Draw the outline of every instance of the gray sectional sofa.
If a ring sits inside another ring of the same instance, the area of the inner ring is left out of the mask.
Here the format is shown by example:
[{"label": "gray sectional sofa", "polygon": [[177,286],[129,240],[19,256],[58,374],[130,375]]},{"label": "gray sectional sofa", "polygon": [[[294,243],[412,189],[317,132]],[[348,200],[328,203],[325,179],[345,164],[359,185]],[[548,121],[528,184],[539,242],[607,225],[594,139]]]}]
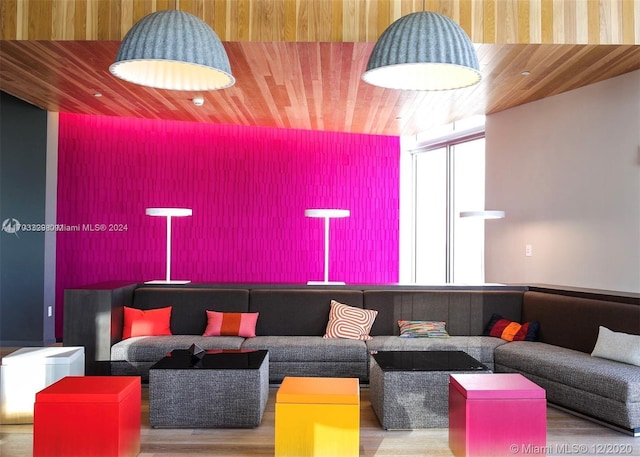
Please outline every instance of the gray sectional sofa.
[{"label": "gray sectional sofa", "polygon": [[[520,372],[546,389],[548,401],[629,432],[640,433],[640,367],[590,356],[601,324],[617,332],[640,334],[640,297],[631,294],[617,295],[528,286],[488,286],[484,287],[354,286],[311,287],[299,286],[241,286],[194,284],[186,286],[164,286],[137,284],[108,283],[65,291],[64,345],[85,346],[87,373],[99,372],[106,363],[115,374],[135,374],[147,379],[149,367],[171,350],[196,344],[206,349],[268,349],[270,382],[278,383],[286,376],[356,377],[368,383],[370,351],[417,350],[463,350],[496,372]],[[368,341],[323,338],[328,320],[331,299],[356,307],[379,311]],[[144,310],[172,306],[171,324],[172,336],[135,337],[122,340],[124,305]],[[225,312],[260,312],[255,337],[201,337],[207,323],[206,310]],[[540,321],[539,342],[509,342],[482,334],[493,313],[514,321]],[[434,320],[446,322],[450,338],[399,338],[398,320]]]},{"label": "gray sectional sofa", "polygon": [[523,308],[522,317],[524,321],[538,321],[540,325],[540,339],[536,342],[513,342],[497,347],[494,354],[495,370],[499,372],[520,372],[546,390],[548,400],[556,405],[615,426],[640,437],[640,366],[633,365],[591,356],[598,337],[599,326],[603,326],[618,332],[640,335],[640,304],[637,299],[627,300],[622,297],[587,294],[567,295],[542,291],[528,291],[523,294]]}]

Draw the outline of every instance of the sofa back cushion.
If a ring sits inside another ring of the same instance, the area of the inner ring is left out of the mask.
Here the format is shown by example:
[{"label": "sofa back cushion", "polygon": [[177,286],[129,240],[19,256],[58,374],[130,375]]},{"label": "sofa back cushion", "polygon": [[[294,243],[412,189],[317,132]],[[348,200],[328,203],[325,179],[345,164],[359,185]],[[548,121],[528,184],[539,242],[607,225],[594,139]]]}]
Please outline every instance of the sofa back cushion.
[{"label": "sofa back cushion", "polygon": [[524,294],[523,305],[523,320],[528,321],[536,321],[540,322],[539,341],[587,353],[591,353],[594,348],[598,335],[600,325],[614,331],[635,334],[640,334],[640,304],[615,302],[604,299],[589,298],[534,291],[528,291]]},{"label": "sofa back cushion", "polygon": [[363,292],[358,290],[304,289],[254,289],[250,291],[249,311],[261,313],[257,323],[256,336],[324,336],[329,317],[331,299],[347,305],[363,308]]},{"label": "sofa back cushion", "polygon": [[365,290],[364,295],[364,302],[365,308],[378,310],[378,315],[371,331],[371,336],[390,335],[399,335],[398,320],[412,320],[441,321],[445,322],[448,333],[453,336],[477,336],[482,335],[484,328],[494,312],[511,320],[520,321],[523,291],[493,291],[489,290],[477,291],[442,290]]},{"label": "sofa back cushion", "polygon": [[144,310],[172,306],[171,319],[171,330],[174,335],[202,335],[207,325],[207,310],[222,312],[248,312],[249,296],[249,291],[245,289],[226,289],[187,287],[169,287],[143,286],[135,289],[133,299],[133,307]]}]

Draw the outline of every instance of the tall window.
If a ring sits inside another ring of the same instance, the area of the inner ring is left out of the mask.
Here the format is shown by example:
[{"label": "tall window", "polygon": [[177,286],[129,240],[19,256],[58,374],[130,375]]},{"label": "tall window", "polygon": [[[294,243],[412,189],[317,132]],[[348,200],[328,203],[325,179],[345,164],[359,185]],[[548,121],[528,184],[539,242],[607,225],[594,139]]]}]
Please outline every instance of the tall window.
[{"label": "tall window", "polygon": [[451,197],[453,201],[453,223],[451,228],[453,233],[452,254],[452,261],[453,271],[449,282],[464,283],[478,283],[484,282],[484,220],[476,218],[460,218],[458,214],[462,211],[484,210],[485,185],[485,138],[476,139],[451,145],[450,149],[453,159],[453,175],[454,185]]},{"label": "tall window", "polygon": [[484,225],[481,221],[459,217],[460,211],[484,210],[485,145],[483,124],[469,129],[454,131],[444,136],[429,138],[419,143],[417,147],[411,150],[412,168],[413,231],[412,236],[412,282],[423,284],[458,283],[484,283],[483,249],[484,241]]}]

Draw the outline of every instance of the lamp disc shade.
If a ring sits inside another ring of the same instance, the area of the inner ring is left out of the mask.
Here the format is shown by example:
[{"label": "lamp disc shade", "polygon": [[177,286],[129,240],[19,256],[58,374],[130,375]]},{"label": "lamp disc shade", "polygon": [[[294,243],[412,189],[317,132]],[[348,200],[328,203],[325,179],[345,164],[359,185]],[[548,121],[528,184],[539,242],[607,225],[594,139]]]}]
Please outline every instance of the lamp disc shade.
[{"label": "lamp disc shade", "polygon": [[231,72],[228,56],[221,41],[211,27],[199,18],[188,13],[176,10],[166,10],[149,14],[136,23],[125,36],[119,48],[114,62],[110,67],[111,73],[117,77],[136,84],[161,89],[193,91],[201,91],[223,89],[231,86],[236,82]]},{"label": "lamp disc shade", "polygon": [[432,12],[416,12],[400,18],[391,24],[382,34],[375,45],[362,78],[365,82],[385,88],[409,90],[444,90],[464,88],[478,83],[481,79],[476,51],[468,36],[462,28],[447,16]]},{"label": "lamp disc shade", "polygon": [[308,209],[304,211],[306,217],[319,218],[344,218],[350,216],[350,210],[338,209]]},{"label": "lamp disc shade", "polygon": [[188,208],[146,208],[146,215],[153,216],[172,216],[179,217],[188,216],[192,216],[192,209]]},{"label": "lamp disc shade", "polygon": [[486,219],[500,219],[505,217],[505,212],[501,210],[482,210],[478,211],[464,211],[460,212],[460,217],[468,217]]}]

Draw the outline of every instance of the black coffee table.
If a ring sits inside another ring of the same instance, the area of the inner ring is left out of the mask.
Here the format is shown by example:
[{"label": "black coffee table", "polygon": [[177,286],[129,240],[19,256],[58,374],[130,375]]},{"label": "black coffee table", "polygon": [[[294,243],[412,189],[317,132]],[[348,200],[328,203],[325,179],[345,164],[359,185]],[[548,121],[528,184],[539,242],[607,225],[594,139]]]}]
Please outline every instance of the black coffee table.
[{"label": "black coffee table", "polygon": [[187,427],[191,428],[210,427],[230,427],[246,428],[257,427],[260,423],[265,409],[268,396],[268,352],[264,350],[241,351],[235,350],[208,350],[203,352],[200,357],[194,355],[188,350],[174,350],[149,369],[149,422],[152,427]]},{"label": "black coffee table", "polygon": [[487,367],[463,351],[382,351],[372,354],[370,362],[370,394],[372,406],[383,428],[388,429],[443,428],[448,426],[448,392],[449,374],[454,373],[492,373]]}]

